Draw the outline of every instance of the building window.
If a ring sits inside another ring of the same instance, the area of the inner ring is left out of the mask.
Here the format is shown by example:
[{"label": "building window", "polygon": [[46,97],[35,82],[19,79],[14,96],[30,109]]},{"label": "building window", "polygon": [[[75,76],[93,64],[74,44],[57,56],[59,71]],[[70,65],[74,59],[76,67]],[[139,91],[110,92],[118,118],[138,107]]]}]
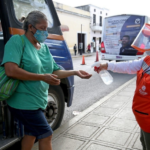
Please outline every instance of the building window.
[{"label": "building window", "polygon": [[100,16],[100,20],[99,25],[102,26],[102,16]]},{"label": "building window", "polygon": [[94,33],[95,35],[95,30]]},{"label": "building window", "polygon": [[0,39],[3,38],[3,32],[2,28],[1,19],[0,20]]},{"label": "building window", "polygon": [[106,12],[106,17],[108,15]]},{"label": "building window", "polygon": [[102,11],[100,11],[100,14],[102,14]]},{"label": "building window", "polygon": [[96,12],[96,9],[94,9],[94,12]]},{"label": "building window", "polygon": [[96,24],[96,16],[97,15],[93,14],[93,24]]}]

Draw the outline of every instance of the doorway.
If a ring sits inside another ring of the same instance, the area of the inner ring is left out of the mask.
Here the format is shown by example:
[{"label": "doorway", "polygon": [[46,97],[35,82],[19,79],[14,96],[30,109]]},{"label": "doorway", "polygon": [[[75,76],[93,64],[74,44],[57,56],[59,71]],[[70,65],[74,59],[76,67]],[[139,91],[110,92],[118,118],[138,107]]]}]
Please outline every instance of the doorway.
[{"label": "doorway", "polygon": [[101,37],[99,37],[99,51],[101,48]]},{"label": "doorway", "polygon": [[93,37],[93,41],[94,43],[93,47],[93,51],[96,52],[96,37]]},{"label": "doorway", "polygon": [[101,44],[101,36],[99,39],[99,44]]},{"label": "doorway", "polygon": [[83,43],[82,49],[82,53],[85,53],[85,34],[78,33],[78,53],[80,53],[80,51],[79,47],[80,47],[79,43]]}]

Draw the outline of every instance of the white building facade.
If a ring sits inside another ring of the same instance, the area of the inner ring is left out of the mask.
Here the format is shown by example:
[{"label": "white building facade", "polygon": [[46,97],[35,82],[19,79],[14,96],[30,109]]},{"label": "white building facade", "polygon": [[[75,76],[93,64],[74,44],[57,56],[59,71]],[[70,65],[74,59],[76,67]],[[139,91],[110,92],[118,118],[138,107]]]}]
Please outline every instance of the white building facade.
[{"label": "white building facade", "polygon": [[91,52],[99,51],[100,50],[100,46],[102,37],[103,29],[103,24],[104,18],[108,16],[109,14],[109,10],[105,8],[101,8],[90,4],[89,5],[79,6],[75,8],[81,9],[87,11],[91,12],[90,13],[91,18],[90,21],[89,28],[90,26],[90,41],[92,41],[88,44],[91,44]]}]

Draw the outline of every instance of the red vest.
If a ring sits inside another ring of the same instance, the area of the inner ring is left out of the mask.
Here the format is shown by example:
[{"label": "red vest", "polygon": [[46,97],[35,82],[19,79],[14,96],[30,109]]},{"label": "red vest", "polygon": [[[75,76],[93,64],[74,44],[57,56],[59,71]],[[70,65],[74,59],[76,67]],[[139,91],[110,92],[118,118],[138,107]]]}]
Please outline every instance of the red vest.
[{"label": "red vest", "polygon": [[149,71],[147,70],[150,66],[150,56],[148,56],[144,59],[141,70],[137,72],[137,78],[135,94],[134,96],[132,109],[138,123],[142,130],[144,130],[146,132],[150,133],[150,69]]}]

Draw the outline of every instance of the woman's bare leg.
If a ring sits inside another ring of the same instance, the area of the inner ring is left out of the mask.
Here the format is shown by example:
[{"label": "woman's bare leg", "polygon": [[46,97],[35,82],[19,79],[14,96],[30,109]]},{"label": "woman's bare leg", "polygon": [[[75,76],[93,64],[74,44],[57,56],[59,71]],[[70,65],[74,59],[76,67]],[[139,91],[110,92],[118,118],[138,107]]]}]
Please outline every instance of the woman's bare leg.
[{"label": "woman's bare leg", "polygon": [[39,150],[52,150],[52,145],[51,144],[52,140],[52,136],[49,136],[49,137],[42,139],[39,140]]},{"label": "woman's bare leg", "polygon": [[34,144],[36,137],[27,135],[25,135],[22,141],[21,146],[21,150],[31,150]]}]

